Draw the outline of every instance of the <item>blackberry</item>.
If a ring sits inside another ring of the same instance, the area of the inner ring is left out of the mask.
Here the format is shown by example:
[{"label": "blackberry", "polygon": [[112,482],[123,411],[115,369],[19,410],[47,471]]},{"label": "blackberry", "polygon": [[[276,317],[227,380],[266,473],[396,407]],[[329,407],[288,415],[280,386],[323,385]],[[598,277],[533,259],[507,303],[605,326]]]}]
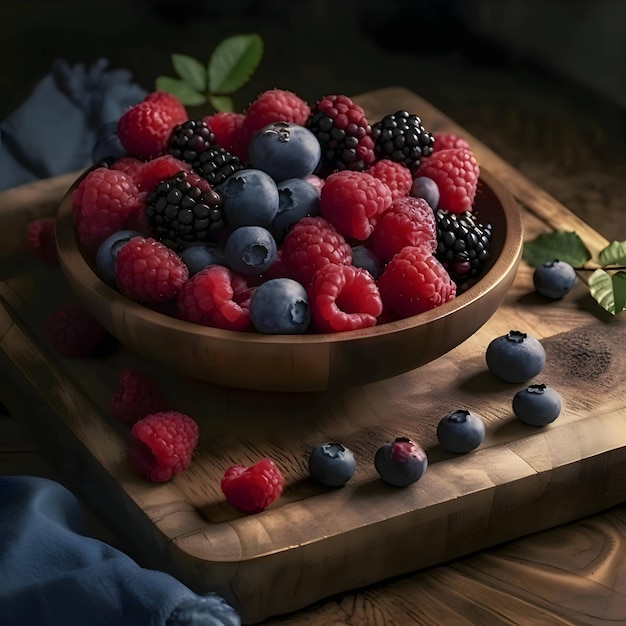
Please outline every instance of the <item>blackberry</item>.
[{"label": "blackberry", "polygon": [[389,114],[373,125],[371,131],[371,135],[374,142],[375,154],[382,159],[386,158],[403,164],[412,170],[419,165],[422,158],[431,155],[433,151],[434,141],[433,135],[426,131],[419,117],[406,111],[398,111],[394,114]]},{"label": "blackberry", "polygon": [[476,221],[475,217],[472,213],[467,211],[460,214],[451,213],[442,209],[437,209],[435,213],[436,221],[437,245],[435,255],[444,266],[454,281],[459,285],[476,276],[480,273],[489,257],[492,232],[492,224],[482,224]]},{"label": "blackberry", "polygon": [[318,101],[305,125],[317,138],[321,147],[321,161],[324,175],[334,171],[346,170],[363,171],[375,161],[374,143],[370,135],[371,127],[365,116],[364,110],[347,96],[341,95],[333,95],[325,97]]},{"label": "blackberry", "polygon": [[154,237],[174,249],[181,249],[185,244],[210,242],[224,224],[221,196],[203,179],[198,175],[182,171],[159,183],[146,197],[146,214],[149,220]]},{"label": "blackberry", "polygon": [[244,166],[239,158],[225,149],[219,146],[213,146],[200,154],[192,163],[192,167],[194,171],[206,180],[213,186],[217,186],[234,173],[244,168]]},{"label": "blackberry", "polygon": [[193,163],[199,156],[215,143],[215,136],[205,121],[201,120],[189,120],[174,127],[171,134],[168,142],[167,151],[176,158],[189,163]]}]

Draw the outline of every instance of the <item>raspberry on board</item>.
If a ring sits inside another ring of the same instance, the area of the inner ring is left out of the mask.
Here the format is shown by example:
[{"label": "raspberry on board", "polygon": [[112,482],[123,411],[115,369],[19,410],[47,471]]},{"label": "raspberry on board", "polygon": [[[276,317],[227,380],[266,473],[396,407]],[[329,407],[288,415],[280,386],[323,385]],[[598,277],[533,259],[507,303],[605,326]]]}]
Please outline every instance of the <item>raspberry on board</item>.
[{"label": "raspberry on board", "polygon": [[133,368],[126,368],[119,374],[118,385],[109,402],[109,411],[114,419],[122,423],[131,425],[147,415],[167,410],[167,402],[159,385],[155,379],[147,373]]},{"label": "raspberry on board", "polygon": [[392,195],[392,200],[408,196],[413,184],[413,178],[410,169],[403,164],[387,159],[381,159],[369,167],[366,172],[382,181],[390,190]]},{"label": "raspberry on board", "polygon": [[319,208],[321,216],[333,225],[343,237],[364,241],[371,235],[377,219],[392,203],[392,194],[388,187],[380,180],[365,172],[356,172],[344,170],[328,176],[320,194]]},{"label": "raspberry on board", "polygon": [[352,260],[352,249],[341,234],[325,219],[318,216],[305,217],[296,222],[283,241],[281,262],[288,268],[292,278],[298,281],[306,288],[317,270],[327,263],[350,264]]},{"label": "raspberry on board", "polygon": [[233,465],[227,469],[221,481],[221,489],[225,496],[228,503],[240,511],[246,513],[257,513],[262,511],[279,497],[283,490],[284,478],[276,465],[271,459],[265,458],[246,468],[241,465]]},{"label": "raspberry on board", "polygon": [[389,208],[378,220],[373,230],[369,245],[372,251],[380,261],[384,264],[391,260],[393,256],[402,250],[406,246],[424,246],[431,252],[435,252],[437,245],[437,233],[435,216],[432,209],[423,198],[404,197],[394,201]]},{"label": "raspberry on board", "polygon": [[378,316],[382,313],[383,305],[376,282],[369,272],[351,265],[328,263],[315,273],[307,291],[309,296],[309,305],[313,322],[319,332],[338,332],[372,327],[376,325]]},{"label": "raspberry on board", "polygon": [[452,148],[435,152],[428,159],[424,159],[415,172],[415,177],[424,176],[433,179],[439,188],[440,196],[438,208],[458,214],[467,211],[471,211],[477,190],[480,168],[471,150],[464,148]]},{"label": "raspberry on board", "polygon": [[129,464],[143,477],[152,482],[159,483],[168,481],[186,469],[191,462],[193,453],[197,445],[199,437],[199,428],[196,422],[186,414],[174,411],[164,411],[147,415],[134,424],[131,430],[132,442],[128,455]]},{"label": "raspberry on board", "polygon": [[226,150],[240,159],[245,162],[247,159],[247,145],[243,135],[243,127],[245,116],[243,113],[239,113],[227,111],[221,111],[214,114],[203,117],[203,121],[207,124],[213,133],[215,138],[215,144]]},{"label": "raspberry on board", "polygon": [[407,246],[397,253],[385,267],[377,282],[384,306],[397,315],[403,318],[418,314],[436,307],[453,299],[456,294],[456,286],[443,266],[425,247]]},{"label": "raspberry on board", "polygon": [[446,149],[459,148],[471,149],[469,143],[464,138],[452,133],[433,133],[434,142],[433,149],[433,153]]},{"label": "raspberry on board", "polygon": [[253,291],[248,285],[246,278],[221,265],[210,265],[192,276],[183,286],[176,299],[177,313],[180,318],[192,323],[229,330],[244,331],[250,326],[250,299]]},{"label": "raspberry on board", "polygon": [[132,300],[148,304],[157,304],[172,301],[180,290],[189,276],[188,268],[176,253],[160,242],[150,237],[135,236],[120,248],[115,259],[114,272],[116,284],[122,293]]},{"label": "raspberry on board", "polygon": [[33,220],[27,224],[25,238],[26,248],[31,255],[40,260],[51,265],[58,265],[58,257],[55,239],[55,227],[56,219],[52,217],[46,217]]}]

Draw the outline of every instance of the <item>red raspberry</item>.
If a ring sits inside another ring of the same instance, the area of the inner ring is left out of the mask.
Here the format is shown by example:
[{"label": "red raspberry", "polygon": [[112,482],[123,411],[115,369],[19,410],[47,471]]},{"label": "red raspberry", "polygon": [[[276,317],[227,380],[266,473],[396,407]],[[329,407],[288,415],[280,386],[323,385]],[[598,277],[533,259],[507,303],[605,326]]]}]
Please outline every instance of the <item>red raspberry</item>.
[{"label": "red raspberry", "polygon": [[170,155],[163,155],[147,162],[143,163],[134,177],[138,186],[139,190],[147,192],[153,189],[160,182],[173,176],[181,171],[191,172],[191,165]]},{"label": "red raspberry", "polygon": [[363,241],[370,236],[377,219],[390,205],[392,201],[391,191],[382,181],[367,173],[344,170],[330,175],[326,180],[321,192],[319,206],[320,214],[329,222],[345,237]]},{"label": "red raspberry", "polygon": [[310,282],[315,272],[327,263],[348,264],[352,263],[352,249],[341,234],[324,218],[316,216],[314,217],[305,217],[296,222],[284,239],[282,249],[283,258],[290,270],[292,277],[306,287]]},{"label": "red raspberry", "polygon": [[152,482],[159,483],[166,482],[186,469],[190,463],[199,438],[199,428],[196,422],[190,417],[182,413],[174,411],[162,411],[145,416],[132,426],[131,435],[133,439],[129,453],[129,462],[141,476]]},{"label": "red raspberry", "polygon": [[380,217],[375,226],[369,242],[371,250],[384,265],[405,246],[425,246],[429,251],[434,253],[437,247],[437,235],[435,214],[426,201],[420,198],[406,197],[394,201],[386,212]]},{"label": "red raspberry", "polygon": [[249,304],[252,293],[245,278],[225,267],[217,265],[213,265],[205,268],[189,279],[183,286],[177,297],[177,312],[181,319],[197,324],[229,330],[242,331],[247,329],[250,324]]},{"label": "red raspberry", "polygon": [[128,108],[122,115],[118,123],[117,130],[121,143],[130,155],[146,160],[154,158],[165,153],[170,135],[175,126],[188,120],[188,115],[184,107],[176,97],[171,94],[160,92],[153,92],[140,102]]},{"label": "red raspberry", "polygon": [[58,258],[55,239],[55,226],[56,220],[52,217],[47,217],[34,220],[29,223],[26,228],[26,247],[30,254],[42,261],[52,265],[58,264]]},{"label": "red raspberry", "polygon": [[149,237],[136,236],[131,239],[119,249],[115,260],[114,271],[116,283],[121,292],[130,299],[148,304],[157,304],[173,300],[189,276],[187,267],[176,253],[157,240]]},{"label": "red raspberry", "polygon": [[227,469],[221,481],[221,489],[230,505],[245,513],[256,513],[262,511],[280,496],[282,492],[284,479],[279,469],[272,460],[265,458],[246,468],[240,465],[233,465]]},{"label": "red raspberry", "polygon": [[406,246],[387,264],[377,282],[384,306],[397,315],[403,318],[418,314],[438,306],[454,298],[456,294],[456,286],[442,265],[426,248],[419,246]]},{"label": "red raspberry", "polygon": [[351,265],[328,263],[316,272],[308,289],[310,311],[315,328],[321,332],[337,332],[371,327],[377,324],[377,318],[382,312],[383,305],[376,283],[369,272]]},{"label": "red raspberry", "polygon": [[107,332],[93,316],[79,304],[73,302],[64,306],[47,317],[44,326],[44,334],[54,350],[61,356],[69,358],[87,358],[95,355],[109,336]]},{"label": "red raspberry", "polygon": [[471,210],[476,193],[480,171],[478,163],[470,150],[463,148],[452,148],[437,152],[421,162],[415,173],[415,177],[425,176],[434,180],[440,190],[440,198],[438,208],[457,214]]},{"label": "red raspberry", "polygon": [[276,256],[274,261],[267,271],[263,274],[261,282],[277,278],[291,278],[292,276],[290,268],[284,256],[282,247],[278,248]]},{"label": "red raspberry", "polygon": [[243,133],[249,137],[268,124],[279,121],[290,122],[304,126],[311,112],[308,103],[291,91],[279,89],[271,89],[261,93],[249,106],[243,124]]},{"label": "red raspberry", "polygon": [[147,373],[127,367],[120,373],[118,385],[110,400],[109,411],[116,420],[126,424],[131,425],[147,415],[166,410],[166,401],[156,380]]},{"label": "red raspberry", "polygon": [[143,207],[143,197],[131,177],[122,171],[114,170],[104,167],[100,167],[89,172],[72,193],[73,214],[80,242],[90,251],[95,251],[108,236],[122,229],[129,219]]},{"label": "red raspberry", "polygon": [[245,118],[244,114],[233,112],[226,111],[203,117],[203,121],[209,126],[215,137],[215,143],[237,157],[243,162],[247,161],[247,145],[243,135],[243,126]]},{"label": "red raspberry", "polygon": [[128,174],[135,182],[137,184],[140,178],[140,172],[145,163],[144,161],[130,156],[125,156],[117,159],[110,165],[110,169],[122,171]]},{"label": "red raspberry", "polygon": [[450,133],[433,133],[434,140],[433,153],[442,150],[454,148],[463,148],[470,149],[469,143],[463,138],[457,135]]},{"label": "red raspberry", "polygon": [[320,193],[325,183],[325,179],[322,178],[314,174],[310,174],[304,179],[310,184]]},{"label": "red raspberry", "polygon": [[393,200],[408,196],[413,183],[413,178],[409,169],[404,165],[398,162],[392,161],[389,159],[383,159],[378,161],[368,168],[366,172],[379,179],[390,189]]}]

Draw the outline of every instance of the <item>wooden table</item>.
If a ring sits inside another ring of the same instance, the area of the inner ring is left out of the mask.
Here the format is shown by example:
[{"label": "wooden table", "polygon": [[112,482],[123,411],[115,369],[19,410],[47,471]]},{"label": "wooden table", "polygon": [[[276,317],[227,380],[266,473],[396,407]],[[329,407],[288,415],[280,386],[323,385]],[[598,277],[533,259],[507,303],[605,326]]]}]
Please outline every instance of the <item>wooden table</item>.
[{"label": "wooden table", "polygon": [[[106,408],[120,366],[143,363],[123,349],[101,360],[78,362],[61,359],[49,350],[39,328],[45,314],[70,297],[56,268],[45,268],[23,255],[21,233],[32,217],[51,214],[73,175],[0,194],[2,267],[0,290],[0,361],[3,367],[0,397],[11,413],[1,417],[1,471],[50,475],[65,481],[93,507],[95,529],[144,564],[168,570],[196,589],[216,588],[235,604],[248,624],[266,618],[268,624],[626,624],[626,418],[623,342],[626,329],[622,317],[611,318],[591,300],[582,281],[565,300],[548,304],[533,294],[531,269],[523,265],[499,312],[472,337],[446,356],[412,373],[332,397],[302,400],[236,393],[178,380],[192,392],[191,408],[205,405],[222,411],[216,422],[200,421],[206,435],[190,470],[165,486],[146,485],[129,471],[123,456],[129,434],[109,419]],[[404,89],[394,88],[359,96],[371,120],[403,107],[420,115],[431,130],[455,132],[468,138],[480,163],[505,183],[521,205],[527,238],[554,227],[575,230],[595,253],[607,243],[602,237],[430,105]],[[517,327],[543,340],[549,359],[542,377],[563,395],[564,411],[556,422],[543,430],[524,427],[512,417],[509,404],[513,389],[492,379],[485,370],[483,352],[490,338]],[[223,503],[211,482],[235,458],[252,460],[262,453],[274,456],[287,476],[286,494],[263,514],[239,519]],[[432,465],[414,489],[390,490],[378,481],[366,456],[402,429],[409,430],[427,447]],[[303,459],[313,440],[337,435],[349,438],[363,462],[350,483],[340,491],[321,490],[307,479]],[[455,457],[438,450],[432,429],[448,402],[462,403],[485,416],[488,433],[486,444],[470,455]],[[232,533],[239,533],[240,560],[205,563],[198,555],[212,559],[232,545]],[[155,368],[153,373],[172,386],[171,376]],[[293,410],[310,421],[293,425]],[[253,421],[253,411],[265,419]]]}]

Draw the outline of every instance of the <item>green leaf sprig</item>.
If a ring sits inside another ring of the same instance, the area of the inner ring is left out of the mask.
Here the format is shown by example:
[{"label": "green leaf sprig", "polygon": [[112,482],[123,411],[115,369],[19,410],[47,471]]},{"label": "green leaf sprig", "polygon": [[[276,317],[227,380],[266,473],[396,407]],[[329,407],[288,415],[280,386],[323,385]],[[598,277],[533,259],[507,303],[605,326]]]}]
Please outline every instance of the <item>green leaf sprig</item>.
[{"label": "green leaf sprig", "polygon": [[171,57],[173,67],[178,77],[160,76],[156,79],[155,86],[157,90],[172,93],[185,105],[196,106],[209,103],[215,111],[234,111],[233,94],[249,80],[256,70],[262,58],[264,47],[262,37],[257,34],[240,34],[225,39],[218,44],[212,53],[206,65],[191,56],[175,53]]},{"label": "green leaf sprig", "polygon": [[523,258],[532,268],[557,259],[570,264],[579,272],[591,272],[587,280],[590,294],[599,305],[614,316],[626,309],[626,241],[613,241],[598,253],[597,259],[593,259],[591,253],[576,232],[558,230],[553,232],[543,233],[524,245]]}]

